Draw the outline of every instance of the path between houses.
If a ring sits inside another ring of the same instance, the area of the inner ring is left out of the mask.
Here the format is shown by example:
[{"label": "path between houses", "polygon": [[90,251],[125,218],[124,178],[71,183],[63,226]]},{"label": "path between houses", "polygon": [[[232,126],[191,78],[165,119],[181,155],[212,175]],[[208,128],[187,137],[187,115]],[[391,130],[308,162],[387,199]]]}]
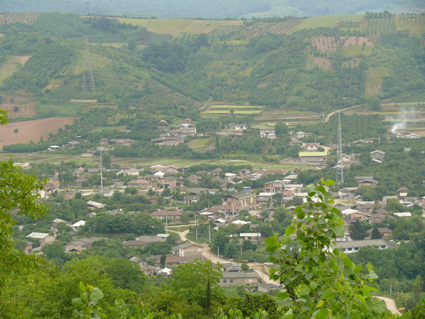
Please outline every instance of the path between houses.
[{"label": "path between houses", "polygon": [[[270,279],[265,267],[262,263],[248,263],[248,266],[258,273],[261,279],[266,283],[273,283],[279,285],[279,283],[274,281]],[[208,244],[200,244],[203,248],[203,252],[202,254],[206,259],[210,260],[214,263],[220,262],[221,263],[228,263],[235,264],[234,262],[221,258],[212,252]],[[394,314],[402,315],[397,308],[394,300],[386,297],[376,296],[385,302],[387,308]],[[188,241],[194,243],[193,241],[187,239],[187,234],[189,233],[189,229],[182,232],[172,231],[174,230],[169,229],[169,231],[176,233],[179,235],[182,241]]]}]

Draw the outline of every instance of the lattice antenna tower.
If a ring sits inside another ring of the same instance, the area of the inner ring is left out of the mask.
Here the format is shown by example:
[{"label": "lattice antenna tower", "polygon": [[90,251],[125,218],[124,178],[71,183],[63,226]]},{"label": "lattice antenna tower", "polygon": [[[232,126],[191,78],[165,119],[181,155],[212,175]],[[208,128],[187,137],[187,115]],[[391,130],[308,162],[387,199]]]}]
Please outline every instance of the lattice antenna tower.
[{"label": "lattice antenna tower", "polygon": [[85,95],[86,91],[91,90],[95,93],[96,93],[95,89],[95,85],[94,78],[92,72],[91,62],[90,58],[89,43],[87,37],[85,40],[85,59],[83,77],[83,81],[82,85],[83,91],[83,96],[85,99]]},{"label": "lattice antenna tower", "polygon": [[338,112],[338,139],[337,154],[338,162],[337,160],[336,170],[337,168],[336,175],[336,179],[338,184],[340,185],[344,183],[344,171],[342,147],[341,119],[340,118],[341,112]]}]

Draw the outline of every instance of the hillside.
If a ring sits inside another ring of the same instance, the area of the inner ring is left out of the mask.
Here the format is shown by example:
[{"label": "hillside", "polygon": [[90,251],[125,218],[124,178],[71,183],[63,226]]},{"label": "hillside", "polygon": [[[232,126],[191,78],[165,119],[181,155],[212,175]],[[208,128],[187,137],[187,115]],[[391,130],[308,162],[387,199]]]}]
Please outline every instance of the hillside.
[{"label": "hillside", "polygon": [[371,11],[377,12],[387,10],[398,13],[409,12],[422,13],[425,8],[422,0],[327,0],[320,1],[308,0],[236,0],[230,1],[220,0],[216,1],[182,0],[160,0],[156,1],[142,0],[112,0],[108,1],[100,0],[77,1],[71,0],[3,0],[0,4],[0,12],[64,12],[82,14],[96,14],[138,17],[187,18],[219,19],[244,17],[249,18],[253,16],[262,17],[271,17],[291,15],[300,17],[307,16],[350,14],[356,14]]}]

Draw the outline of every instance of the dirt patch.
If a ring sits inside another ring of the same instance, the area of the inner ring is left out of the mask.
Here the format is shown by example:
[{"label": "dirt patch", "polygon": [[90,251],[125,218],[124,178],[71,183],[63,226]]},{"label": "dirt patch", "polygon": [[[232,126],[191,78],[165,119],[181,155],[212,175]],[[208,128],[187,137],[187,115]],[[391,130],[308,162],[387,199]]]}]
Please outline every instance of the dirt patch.
[{"label": "dirt patch", "polygon": [[366,87],[366,94],[374,94],[376,95],[381,93],[382,91],[381,85],[371,88]]},{"label": "dirt patch", "polygon": [[0,33],[0,38],[3,38],[4,36],[4,34]]},{"label": "dirt patch", "polygon": [[358,67],[360,63],[360,59],[352,59],[352,60],[345,62],[342,63],[342,67],[345,68],[351,68]]},{"label": "dirt patch", "polygon": [[33,117],[36,113],[34,102],[22,97],[18,97],[4,96],[3,104],[0,105],[1,109],[9,111],[8,116],[9,119],[23,117]]},{"label": "dirt patch", "polygon": [[[72,125],[75,118],[73,117],[64,117],[60,118],[52,118],[19,122],[14,123],[10,123],[4,126],[0,126],[0,147],[7,145],[19,143],[27,143],[31,141],[38,142],[42,136],[45,139],[49,137],[49,133],[56,134],[59,128],[63,128],[67,124]],[[14,132],[15,129],[19,129],[17,133]]]},{"label": "dirt patch", "polygon": [[341,45],[345,47],[364,46],[362,45],[371,47],[375,45],[370,38],[362,37],[343,37],[339,38],[331,37],[320,37],[312,40],[312,47],[320,51],[329,52],[334,52],[337,50],[337,46]]},{"label": "dirt patch", "polygon": [[18,57],[19,61],[22,65],[25,65],[27,61],[31,58],[31,54],[30,56],[20,56]]},{"label": "dirt patch", "polygon": [[316,66],[319,66],[320,68],[327,69],[331,69],[333,68],[332,64],[330,60],[326,58],[315,57],[313,61],[307,65],[307,69],[312,69]]}]

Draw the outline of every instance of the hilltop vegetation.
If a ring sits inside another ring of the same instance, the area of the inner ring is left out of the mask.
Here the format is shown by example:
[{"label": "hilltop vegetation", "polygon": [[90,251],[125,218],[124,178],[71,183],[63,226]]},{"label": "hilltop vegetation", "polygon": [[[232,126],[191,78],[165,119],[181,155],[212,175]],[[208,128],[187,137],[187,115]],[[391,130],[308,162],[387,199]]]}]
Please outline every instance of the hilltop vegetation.
[{"label": "hilltop vegetation", "polygon": [[[333,28],[308,28],[309,20],[286,18],[213,23],[207,21],[175,20],[165,21],[147,20],[141,25],[134,19],[115,19],[95,16],[81,17],[71,14],[40,14],[31,24],[19,23],[17,18],[1,25],[0,70],[4,67],[12,75],[2,80],[1,95],[8,97],[24,97],[35,101],[38,117],[64,115],[58,106],[69,104],[70,100],[84,98],[81,88],[85,61],[84,37],[89,39],[96,94],[88,92],[86,98],[95,98],[100,103],[125,109],[134,108],[161,115],[171,111],[177,117],[186,117],[188,112],[194,111],[208,100],[238,104],[249,104],[279,109],[295,109],[299,111],[329,112],[334,109],[365,103],[368,96],[395,97],[421,92],[425,87],[425,56],[421,38],[425,28],[424,16],[418,15],[395,15],[385,12],[380,14],[371,14],[335,24]],[[13,71],[7,63],[10,56],[30,55],[28,62]],[[67,114],[77,116],[82,107],[75,104],[67,106]],[[255,111],[244,113],[254,115]],[[181,34],[175,30],[185,30]]]},{"label": "hilltop vegetation", "polygon": [[420,12],[420,8],[423,8],[423,2],[419,0],[346,0],[342,1],[334,0],[317,1],[311,0],[285,0],[281,1],[265,0],[240,0],[228,2],[223,0],[216,1],[176,0],[172,1],[166,0],[151,1],[147,0],[128,0],[116,1],[90,0],[84,1],[62,0],[33,0],[29,2],[24,0],[4,0],[0,5],[0,11],[7,12],[68,12],[82,14],[90,13],[95,14],[123,15],[149,17],[154,16],[164,18],[208,18],[223,19],[229,17],[233,18],[257,16],[268,17],[287,15],[310,16],[344,14],[354,14],[368,11],[393,10],[397,12]]}]

